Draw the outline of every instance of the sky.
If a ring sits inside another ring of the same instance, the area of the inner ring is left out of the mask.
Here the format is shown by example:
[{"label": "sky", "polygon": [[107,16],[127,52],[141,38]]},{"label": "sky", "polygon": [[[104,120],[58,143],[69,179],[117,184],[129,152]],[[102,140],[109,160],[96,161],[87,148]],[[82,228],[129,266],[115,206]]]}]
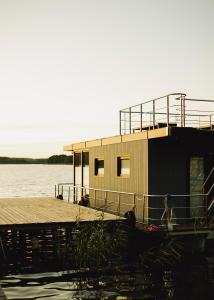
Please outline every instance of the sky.
[{"label": "sky", "polygon": [[185,92],[189,97],[214,99],[214,0],[40,0],[0,0],[0,156],[31,157],[47,157],[54,154],[63,154],[63,145],[86,140],[119,134],[119,109],[173,92]]}]

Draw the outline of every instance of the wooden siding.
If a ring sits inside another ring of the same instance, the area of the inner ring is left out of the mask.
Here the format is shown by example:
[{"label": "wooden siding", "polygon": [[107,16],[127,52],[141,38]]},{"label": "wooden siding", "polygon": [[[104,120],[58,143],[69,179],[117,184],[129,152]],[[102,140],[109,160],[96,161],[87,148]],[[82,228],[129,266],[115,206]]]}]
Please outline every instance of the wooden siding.
[{"label": "wooden siding", "polygon": [[[90,187],[102,189],[107,189],[121,191],[126,192],[143,193],[147,193],[147,174],[148,170],[147,159],[147,140],[143,141],[137,141],[107,145],[100,147],[95,147],[90,149]],[[117,176],[117,158],[123,156],[130,157],[130,177],[123,177]],[[104,157],[104,177],[94,176],[94,160],[100,157]]]},{"label": "wooden siding", "polygon": [[[90,149],[89,159],[90,163],[90,187],[100,189],[105,189],[126,192],[132,192],[138,194],[143,194],[148,192],[147,185],[148,187],[148,158],[147,160],[148,153],[147,149],[148,141],[146,140],[141,140],[139,141],[130,141],[130,142],[107,145],[100,147],[95,147]],[[130,157],[130,176],[127,177],[117,176],[117,158],[122,156]],[[100,157],[104,157],[104,176],[98,176],[94,175],[94,160]],[[121,214],[130,209],[133,203],[133,199],[132,196],[128,196],[129,199],[125,199],[128,197],[121,194]],[[143,212],[143,202],[138,200],[138,198],[136,199],[138,208],[137,217],[142,218]],[[112,210],[117,206],[117,199],[115,200],[116,196],[112,194]],[[103,195],[100,195],[100,198],[103,198]]]}]

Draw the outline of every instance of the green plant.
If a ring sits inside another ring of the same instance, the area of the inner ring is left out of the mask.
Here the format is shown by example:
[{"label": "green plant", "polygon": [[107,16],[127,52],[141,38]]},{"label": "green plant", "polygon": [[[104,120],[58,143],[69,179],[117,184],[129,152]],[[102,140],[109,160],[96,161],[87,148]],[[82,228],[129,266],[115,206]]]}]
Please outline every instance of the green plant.
[{"label": "green plant", "polygon": [[123,223],[118,221],[113,223],[100,220],[85,224],[77,222],[74,229],[74,233],[71,244],[71,249],[75,265],[80,268],[83,267],[98,268],[102,266],[107,266],[120,263],[125,256],[127,251],[128,239],[126,227]]}]

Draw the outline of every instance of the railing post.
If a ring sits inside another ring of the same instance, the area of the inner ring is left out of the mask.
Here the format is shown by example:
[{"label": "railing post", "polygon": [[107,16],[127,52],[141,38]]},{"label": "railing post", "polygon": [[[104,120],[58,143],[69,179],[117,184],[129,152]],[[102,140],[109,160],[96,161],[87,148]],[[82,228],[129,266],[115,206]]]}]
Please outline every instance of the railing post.
[{"label": "railing post", "polygon": [[142,116],[143,112],[142,111],[142,104],[140,104],[140,130],[142,133],[142,124],[143,126],[142,122],[143,124]]},{"label": "railing post", "polygon": [[181,104],[181,127],[185,127],[185,96],[183,95],[180,96]]},{"label": "railing post", "polygon": [[68,202],[70,202],[70,187],[69,185],[68,192]]},{"label": "railing post", "polygon": [[167,128],[169,125],[169,96],[167,96]]},{"label": "railing post", "polygon": [[119,134],[121,135],[122,134],[121,121],[122,118],[121,117],[122,112],[120,110],[119,112],[119,124],[120,122],[119,127]]},{"label": "railing post", "polygon": [[169,223],[170,222],[169,207],[168,206],[169,196],[167,193],[164,198],[164,204],[166,213],[167,227]]},{"label": "railing post", "polygon": [[155,100],[153,100],[153,130],[155,127]]},{"label": "railing post", "polygon": [[61,195],[62,194],[63,197],[64,188],[62,184]]},{"label": "railing post", "polygon": [[96,208],[96,188],[94,191],[94,204]]},{"label": "railing post", "polygon": [[132,126],[131,121],[132,123],[131,116],[131,106],[129,109],[129,132],[131,135]]},{"label": "railing post", "polygon": [[106,210],[107,208],[107,191],[105,191],[105,195],[104,198],[105,196],[104,202],[105,200],[104,204],[105,203],[104,205]]},{"label": "railing post", "polygon": [[120,215],[120,207],[121,209],[120,204],[121,206],[120,199],[120,193],[118,193],[118,215]]},{"label": "railing post", "polygon": [[208,196],[206,193],[205,198],[205,210],[206,208],[205,215],[205,224],[207,227],[208,223]]},{"label": "railing post", "polygon": [[185,112],[185,96],[183,96],[183,127],[185,127],[185,117],[186,119]]},{"label": "railing post", "polygon": [[76,204],[77,203],[76,190],[76,186],[74,186],[74,203]]},{"label": "railing post", "polygon": [[136,203],[136,197],[134,193],[133,196],[133,207]]},{"label": "railing post", "polygon": [[145,217],[145,195],[143,195],[143,205],[142,209],[143,209],[142,215],[143,223],[144,225]]},{"label": "railing post", "polygon": [[75,203],[75,185],[73,185],[73,203]]},{"label": "railing post", "polygon": [[59,194],[59,183],[58,185],[58,196]]}]

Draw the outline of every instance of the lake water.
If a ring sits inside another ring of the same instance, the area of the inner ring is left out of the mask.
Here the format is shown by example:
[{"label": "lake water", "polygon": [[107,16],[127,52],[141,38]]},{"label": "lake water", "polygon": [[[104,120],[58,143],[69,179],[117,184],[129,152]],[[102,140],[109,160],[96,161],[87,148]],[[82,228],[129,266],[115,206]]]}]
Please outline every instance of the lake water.
[{"label": "lake water", "polygon": [[29,197],[54,196],[54,188],[55,184],[59,183],[68,182],[72,182],[72,165],[42,165],[38,164],[14,165],[0,165],[0,198],[15,197]]},{"label": "lake water", "polygon": [[[151,270],[144,272],[138,269],[128,268],[121,270],[119,269],[109,273],[92,274],[90,273],[71,270],[72,271],[48,272],[32,274],[22,274],[16,275],[12,274],[0,278],[0,283],[8,299],[19,300],[31,299],[32,300],[47,300],[96,299],[121,300],[125,299],[160,300],[170,299],[175,300],[209,300],[213,300],[214,286],[214,264],[212,252],[209,258],[213,261],[211,263],[205,259],[201,262],[196,258],[194,262],[188,265],[184,264],[173,270],[166,269],[159,273]],[[0,165],[0,198],[13,197],[54,196],[54,185],[58,183],[67,182],[72,182],[72,165]]]}]

